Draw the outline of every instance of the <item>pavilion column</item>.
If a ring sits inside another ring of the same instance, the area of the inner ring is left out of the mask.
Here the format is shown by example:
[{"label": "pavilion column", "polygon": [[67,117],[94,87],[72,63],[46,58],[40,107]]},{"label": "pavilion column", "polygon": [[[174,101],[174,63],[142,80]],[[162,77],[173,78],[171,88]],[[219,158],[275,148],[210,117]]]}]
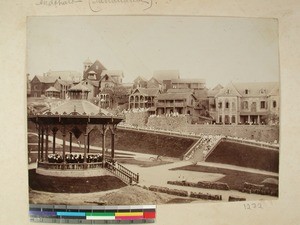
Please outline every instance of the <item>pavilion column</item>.
[{"label": "pavilion column", "polygon": [[46,130],[45,134],[46,138],[46,141],[45,145],[46,143],[45,150],[45,161],[48,162],[48,150],[49,144],[48,146],[49,138],[49,129],[47,125],[45,132]]},{"label": "pavilion column", "polygon": [[114,159],[114,149],[115,151],[114,146],[115,148],[114,143],[115,139],[115,135],[112,131],[111,136],[111,157],[113,161]]},{"label": "pavilion column", "polygon": [[55,150],[56,142],[55,144],[56,138],[56,131],[53,131],[53,144],[52,148],[53,154],[55,154]]},{"label": "pavilion column", "polygon": [[88,133],[87,138],[87,153],[90,153],[90,133]]},{"label": "pavilion column", "polygon": [[105,165],[105,128],[103,124],[102,142],[102,166],[104,169]]},{"label": "pavilion column", "polygon": [[42,131],[41,136],[41,161],[44,161],[44,153],[43,155],[44,147],[44,129],[42,126],[42,130],[41,133]]},{"label": "pavilion column", "polygon": [[87,161],[87,144],[88,134],[85,133],[84,136],[84,163],[88,162]]},{"label": "pavilion column", "polygon": [[260,115],[258,115],[257,122],[259,125],[260,123]]},{"label": "pavilion column", "polygon": [[41,158],[40,154],[41,142],[41,133],[40,124],[38,127],[38,162],[40,162]]},{"label": "pavilion column", "polygon": [[66,162],[65,151],[65,143],[66,139],[65,141],[66,137],[65,131],[64,130],[62,137],[63,135],[63,157],[62,155],[64,164]]},{"label": "pavilion column", "polygon": [[248,115],[248,123],[250,123],[250,115]]},{"label": "pavilion column", "polygon": [[70,137],[69,141],[70,143],[69,146],[70,144],[69,148],[70,155],[72,152],[72,132],[69,132]]}]

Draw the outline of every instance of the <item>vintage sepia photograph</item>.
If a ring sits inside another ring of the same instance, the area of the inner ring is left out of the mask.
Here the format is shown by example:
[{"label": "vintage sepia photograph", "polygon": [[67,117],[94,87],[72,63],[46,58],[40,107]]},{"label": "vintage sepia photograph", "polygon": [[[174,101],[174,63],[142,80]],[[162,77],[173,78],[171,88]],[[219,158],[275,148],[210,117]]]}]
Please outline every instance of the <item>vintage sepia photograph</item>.
[{"label": "vintage sepia photograph", "polygon": [[262,200],[275,200],[279,198],[280,86],[278,25],[277,19],[254,18],[182,16],[38,16],[27,18],[27,119],[29,204],[76,205],[133,205],[228,202]]}]

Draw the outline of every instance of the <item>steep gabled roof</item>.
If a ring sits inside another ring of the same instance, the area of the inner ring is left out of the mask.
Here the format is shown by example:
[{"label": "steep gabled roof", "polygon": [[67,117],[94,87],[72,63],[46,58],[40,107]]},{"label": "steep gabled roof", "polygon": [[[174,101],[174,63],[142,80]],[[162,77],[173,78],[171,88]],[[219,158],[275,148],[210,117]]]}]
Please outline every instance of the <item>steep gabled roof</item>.
[{"label": "steep gabled roof", "polygon": [[124,77],[123,72],[122,70],[103,70],[101,74],[101,77],[106,75],[113,76],[111,77],[116,76]]},{"label": "steep gabled roof", "polygon": [[42,76],[36,75],[36,78],[42,83],[48,83],[46,84],[52,83],[56,83],[54,82],[58,79],[56,77]]},{"label": "steep gabled roof", "polygon": [[[249,97],[264,96],[268,96],[275,87],[279,87],[279,83],[277,82],[247,82],[243,83],[232,83],[243,97]],[[245,93],[245,90],[248,90],[248,94]]]},{"label": "steep gabled roof", "polygon": [[65,86],[73,84],[73,81],[69,81],[58,79],[55,81],[62,85],[66,85]]},{"label": "steep gabled roof", "polygon": [[269,91],[269,96],[279,96],[280,92],[279,94],[279,84],[278,82],[270,92]]},{"label": "steep gabled roof", "polygon": [[54,87],[50,87],[44,92],[61,92],[59,91]]},{"label": "steep gabled roof", "polygon": [[105,79],[107,78],[108,79],[104,81],[110,81],[116,84],[118,84],[117,80],[112,76],[107,74],[103,74],[105,75],[101,76],[100,82],[101,82]]},{"label": "steep gabled roof", "polygon": [[153,76],[156,80],[160,81],[169,80],[180,79],[179,71],[177,70],[160,70],[158,71],[154,71]]},{"label": "steep gabled roof", "polygon": [[70,88],[69,91],[77,91],[88,92],[91,90],[84,85],[85,84],[80,83]]},{"label": "steep gabled roof", "polygon": [[139,77],[135,78],[133,82],[135,83],[140,80],[145,82],[149,81],[147,79],[142,76],[137,76]]},{"label": "steep gabled roof", "polygon": [[150,78],[147,82],[147,84],[152,82],[153,81],[157,82],[158,84],[162,84],[162,81],[157,79],[153,76],[153,77]]},{"label": "steep gabled roof", "polygon": [[217,95],[222,88],[223,90],[223,86],[219,84],[214,87],[214,88],[207,91],[207,96],[210,97],[215,97],[216,95],[216,93]]},{"label": "steep gabled roof", "polygon": [[159,88],[137,88],[134,92],[133,90],[133,94],[137,92],[138,92],[146,96],[157,96],[160,92]]},{"label": "steep gabled roof", "polygon": [[86,79],[88,76],[89,72],[94,71],[96,75],[96,79],[99,80],[100,80],[100,77],[103,70],[107,70],[106,69],[103,65],[99,60],[96,60],[84,73],[83,79]]},{"label": "steep gabled roof", "polygon": [[215,97],[227,96],[230,97],[242,97],[242,95],[240,93],[233,84],[231,81],[229,84],[228,84],[215,95]]},{"label": "steep gabled roof", "polygon": [[45,75],[47,77],[55,77],[53,78],[69,81],[75,81],[80,80],[81,76],[82,76],[79,72],[75,71],[53,71],[49,70]]}]

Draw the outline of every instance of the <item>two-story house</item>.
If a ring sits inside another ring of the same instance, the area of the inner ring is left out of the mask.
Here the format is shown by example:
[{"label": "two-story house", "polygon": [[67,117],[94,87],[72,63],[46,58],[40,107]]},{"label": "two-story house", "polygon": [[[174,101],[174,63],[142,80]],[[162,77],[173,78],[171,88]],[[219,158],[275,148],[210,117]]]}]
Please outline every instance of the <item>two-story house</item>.
[{"label": "two-story house", "polygon": [[278,115],[279,113],[279,84],[275,82],[264,82],[260,83],[230,83],[226,86],[215,96],[216,100],[217,123],[232,124],[267,124],[266,117],[272,113]]},{"label": "two-story house", "polygon": [[178,113],[179,114],[185,114],[194,115],[195,113],[194,108],[197,100],[192,91],[183,92],[181,91],[174,91],[174,89],[172,90],[168,90],[168,92],[158,95],[156,105],[156,113],[157,115],[166,114]]},{"label": "two-story house", "polygon": [[155,106],[155,101],[157,97],[161,92],[159,89],[160,88],[136,88],[129,96],[129,109],[140,108],[151,108]]}]

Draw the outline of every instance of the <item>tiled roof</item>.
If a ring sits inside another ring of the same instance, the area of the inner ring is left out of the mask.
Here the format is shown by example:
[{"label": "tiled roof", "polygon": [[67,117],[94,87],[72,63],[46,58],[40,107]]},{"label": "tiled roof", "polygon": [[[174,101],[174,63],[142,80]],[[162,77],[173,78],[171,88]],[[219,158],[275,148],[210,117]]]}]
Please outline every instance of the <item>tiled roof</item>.
[{"label": "tiled roof", "polygon": [[[230,83],[220,90],[216,97],[221,96],[233,96],[246,97],[250,97],[269,96],[272,92],[272,94],[276,93],[276,86],[278,89],[278,94],[279,92],[279,83],[277,82],[247,82],[243,83]],[[229,89],[229,93],[228,95],[228,91]]]},{"label": "tiled roof", "polygon": [[[135,90],[137,90],[142,94],[146,96],[157,96],[159,93],[159,88],[138,88]],[[132,92],[135,93],[135,92],[136,91]]]},{"label": "tiled roof", "polygon": [[205,79],[174,79],[173,78],[172,83],[204,83],[206,82]]},{"label": "tiled roof", "polygon": [[112,76],[119,76],[124,77],[123,72],[122,70],[103,70],[101,74],[101,77],[105,75]]},{"label": "tiled roof", "polygon": [[41,83],[56,83],[54,82],[58,79],[56,77],[42,76],[36,76]]},{"label": "tiled roof", "polygon": [[48,77],[53,77],[57,79],[65,80],[76,81],[80,80],[82,76],[82,74],[76,71],[53,71],[49,70],[45,75]]},{"label": "tiled roof", "polygon": [[158,71],[154,71],[153,76],[153,77],[159,81],[168,80],[180,79],[179,71],[177,70],[160,70]]},{"label": "tiled roof", "polygon": [[188,92],[193,93],[193,90],[188,88],[175,88],[173,89],[169,89],[168,88],[167,93],[187,93]]},{"label": "tiled roof", "polygon": [[208,90],[207,95],[209,97],[215,97],[216,95],[216,93],[217,95],[222,88],[223,90],[223,86],[219,84],[217,85],[212,89]]},{"label": "tiled roof", "polygon": [[49,88],[44,92],[59,92],[55,87],[51,87]]},{"label": "tiled roof", "polygon": [[85,113],[87,115],[95,115],[99,113],[100,111],[105,115],[109,115],[109,113],[107,110],[100,108],[92,103],[86,100],[66,100],[60,105],[54,108],[52,108],[50,109],[51,113],[55,114],[57,113],[61,115],[67,113],[65,114],[69,114],[74,113],[74,111],[82,115],[83,114]]},{"label": "tiled roof", "polygon": [[182,99],[186,99],[191,95],[195,98],[193,94],[189,93],[164,93],[159,95],[158,95],[157,99],[160,100],[167,100]]},{"label": "tiled roof", "polygon": [[114,77],[110,75],[106,74],[102,75],[101,76],[100,82],[101,81],[102,83],[102,80],[106,77],[108,77],[108,80],[103,80],[106,81],[110,81],[116,84],[118,83]]},{"label": "tiled roof", "polygon": [[[232,83],[243,97],[258,96],[267,96],[275,87],[279,85],[279,83],[275,82],[251,82],[247,83]],[[245,89],[249,90],[249,94],[245,94]]]},{"label": "tiled roof", "polygon": [[90,91],[88,88],[81,83],[78,84],[70,88],[69,91],[83,91],[87,92]]},{"label": "tiled roof", "polygon": [[279,84],[280,83],[276,84],[274,88],[270,91],[269,96],[279,96]]},{"label": "tiled roof", "polygon": [[142,76],[138,76],[138,77],[134,79],[134,82],[137,82],[139,80],[147,82],[148,80]]},{"label": "tiled roof", "polygon": [[57,80],[58,83],[66,86],[69,85],[73,84],[73,81],[69,81],[58,79]]},{"label": "tiled roof", "polygon": [[236,89],[235,84],[234,86],[232,82],[231,82],[218,92],[215,96],[216,97],[224,96],[233,97],[242,97],[242,96],[238,90]]}]

